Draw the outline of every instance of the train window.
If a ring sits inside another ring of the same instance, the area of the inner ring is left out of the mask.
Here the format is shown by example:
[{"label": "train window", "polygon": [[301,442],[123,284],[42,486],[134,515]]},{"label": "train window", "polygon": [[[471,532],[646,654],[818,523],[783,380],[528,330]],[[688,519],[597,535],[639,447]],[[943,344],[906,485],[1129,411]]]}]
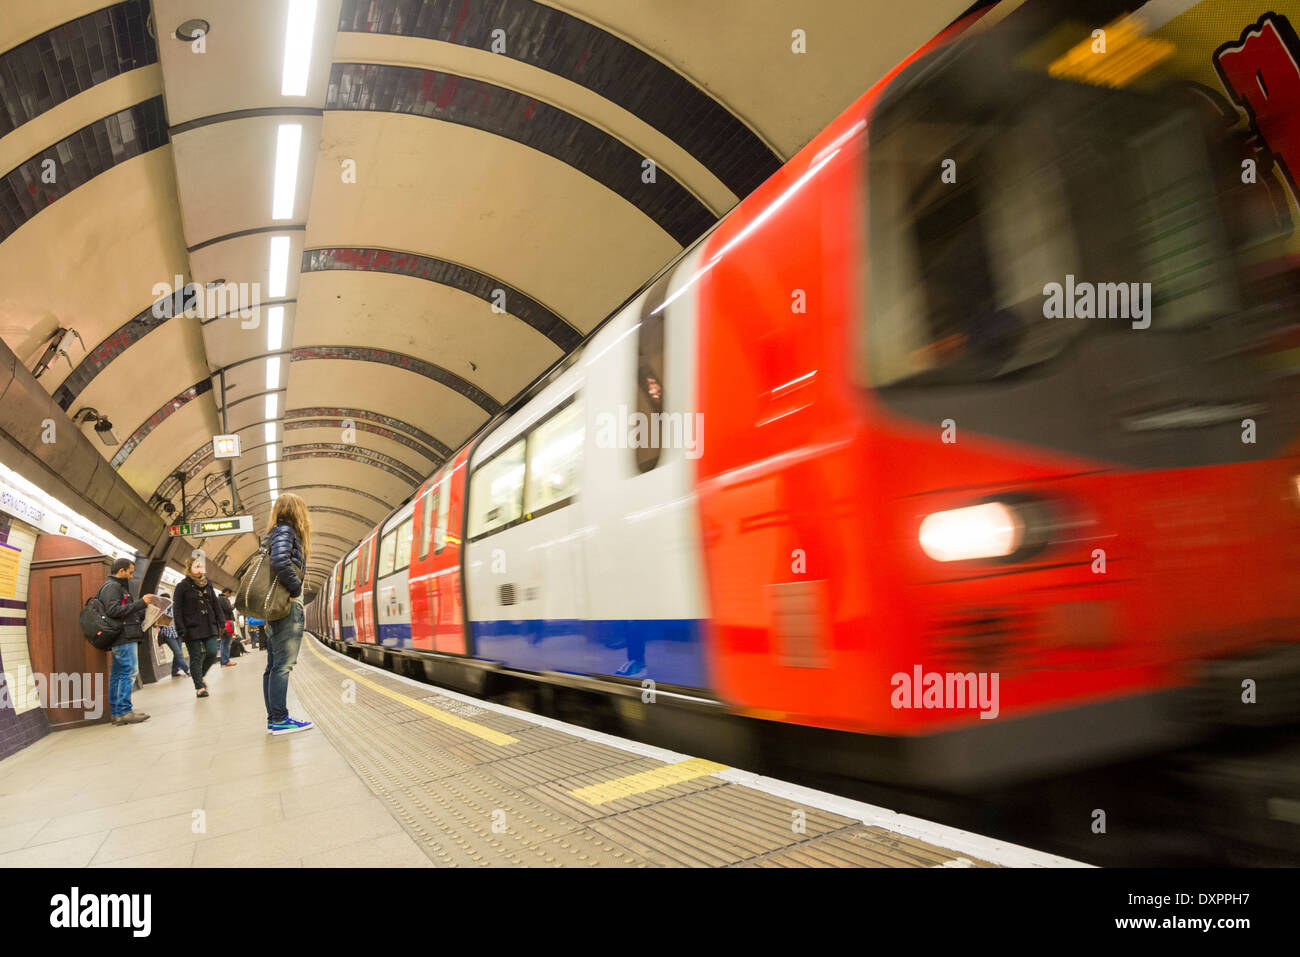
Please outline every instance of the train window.
[{"label": "train window", "polygon": [[566,503],[579,491],[585,431],[585,419],[582,402],[574,399],[533,430],[528,439],[528,473],[525,510],[531,516]]},{"label": "train window", "polygon": [[414,538],[418,545],[420,559],[427,557],[428,553],[430,507],[430,501],[435,489],[431,484],[425,491],[422,499],[417,502],[414,511],[415,524]]},{"label": "train window", "polygon": [[342,592],[350,592],[354,589],[356,566],[356,559],[354,558],[346,563],[343,573]]},{"label": "train window", "polygon": [[381,539],[377,570],[377,577],[381,579],[393,573],[395,566],[397,538],[396,530],[392,530]]},{"label": "train window", "polygon": [[469,538],[476,538],[516,521],[521,517],[523,510],[524,460],[525,440],[519,439],[476,470],[471,478],[470,493]]},{"label": "train window", "polygon": [[410,561],[413,521],[413,517],[405,520],[396,531],[396,552],[394,562],[394,570],[399,571],[409,567]]},{"label": "train window", "polygon": [[[869,222],[868,333],[859,357],[864,378],[876,386],[976,381],[1008,375],[1055,357],[1078,338],[1100,329],[1130,328],[1123,320],[1150,321],[1152,300],[1158,304],[1154,326],[1167,329],[1230,312],[1234,295],[1211,216],[1213,198],[1200,140],[1190,116],[1163,102],[1053,81],[1034,82],[1019,75],[1010,88],[993,91],[981,80],[965,87],[936,75],[888,105],[873,124],[868,155]],[[1075,280],[1088,297],[1084,320],[1074,319]],[[1051,306],[1049,289],[1070,290],[1068,311]],[[1149,281],[1145,305],[1130,301],[1129,290]]]},{"label": "train window", "polygon": [[629,424],[628,447],[633,449],[637,471],[644,473],[654,469],[659,462],[661,451],[659,442],[649,440],[658,434],[658,429],[644,427],[643,423],[658,421],[664,409],[664,315],[662,311],[643,316],[638,333],[636,384],[637,414]]},{"label": "train window", "polygon": [[440,554],[446,546],[450,509],[450,489],[451,479],[449,473],[440,484],[438,492],[438,509],[434,534],[434,541],[435,553]]}]

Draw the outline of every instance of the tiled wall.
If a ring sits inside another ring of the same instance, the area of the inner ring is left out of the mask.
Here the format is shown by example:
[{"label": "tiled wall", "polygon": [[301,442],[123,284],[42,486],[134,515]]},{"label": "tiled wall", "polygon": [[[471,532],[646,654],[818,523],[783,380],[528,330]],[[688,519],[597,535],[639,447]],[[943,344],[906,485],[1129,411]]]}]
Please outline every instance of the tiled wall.
[{"label": "tiled wall", "polygon": [[[49,724],[35,694],[27,637],[27,595],[29,571],[37,530],[6,515],[0,515],[0,548],[18,551],[19,562],[17,586],[11,594],[7,588],[0,592],[0,702],[0,759],[25,747],[49,732]],[[11,688],[7,683],[11,677],[16,685]]]}]

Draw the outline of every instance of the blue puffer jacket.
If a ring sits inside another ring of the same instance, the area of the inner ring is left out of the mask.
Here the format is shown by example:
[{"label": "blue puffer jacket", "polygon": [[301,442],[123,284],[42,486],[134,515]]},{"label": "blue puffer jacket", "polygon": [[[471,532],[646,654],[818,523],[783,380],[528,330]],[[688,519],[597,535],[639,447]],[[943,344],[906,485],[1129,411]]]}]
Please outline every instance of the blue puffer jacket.
[{"label": "blue puffer jacket", "polygon": [[290,593],[291,597],[297,598],[302,592],[301,576],[305,568],[305,559],[301,542],[294,528],[286,523],[280,523],[270,531],[267,541],[269,558],[273,572]]}]

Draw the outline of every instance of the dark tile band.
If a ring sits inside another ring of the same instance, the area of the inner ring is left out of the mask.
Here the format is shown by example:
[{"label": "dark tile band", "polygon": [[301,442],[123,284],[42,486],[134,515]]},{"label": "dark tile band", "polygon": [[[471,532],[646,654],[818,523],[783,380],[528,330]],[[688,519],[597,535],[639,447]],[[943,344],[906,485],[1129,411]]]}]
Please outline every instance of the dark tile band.
[{"label": "dark tile band", "polygon": [[535,0],[356,0],[343,0],[338,30],[425,38],[490,50],[493,30],[503,29],[506,34],[505,55],[581,85],[630,112],[677,143],[717,176],[739,198],[743,198],[779,168],[783,159],[730,110],[669,65],[590,22]]},{"label": "dark tile band", "polygon": [[582,334],[557,314],[531,297],[495,277],[446,260],[412,253],[373,248],[349,247],[328,247],[304,250],[301,269],[303,274],[336,270],[349,270],[379,272],[413,277],[454,288],[493,304],[498,289],[504,292],[506,312],[524,322],[544,335],[564,352],[572,351],[582,339]]},{"label": "dark tile band", "polygon": [[325,104],[327,110],[379,111],[424,117],[462,125],[507,138],[560,160],[605,186],[642,211],[680,245],[687,246],[716,222],[712,213],[698,198],[662,169],[655,170],[654,182],[645,183],[643,165],[646,158],[607,132],[570,113],[517,92],[479,80],[422,68],[370,64],[334,63]]}]

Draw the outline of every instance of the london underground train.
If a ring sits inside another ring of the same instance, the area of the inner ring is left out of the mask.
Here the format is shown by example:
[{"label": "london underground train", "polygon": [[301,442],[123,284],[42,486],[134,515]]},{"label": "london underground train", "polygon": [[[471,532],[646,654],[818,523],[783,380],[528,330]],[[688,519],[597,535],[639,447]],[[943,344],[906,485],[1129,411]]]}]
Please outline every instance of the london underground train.
[{"label": "london underground train", "polygon": [[[1194,111],[1157,97],[1010,68],[992,36],[932,43],[867,93],[449,460],[337,565],[312,605],[311,628],[339,648],[482,694],[505,680],[607,695],[639,721],[684,714],[680,729],[720,716],[772,733],[821,728],[824,748],[808,760],[836,758],[877,777],[930,784],[1013,776],[1170,746],[1219,726],[1295,719],[1275,706],[1300,669],[1300,435],[1295,380],[1270,357],[1269,344],[1288,328],[1255,300],[1238,264],[1213,154]],[[1243,680],[1270,692],[1245,704]]]}]

